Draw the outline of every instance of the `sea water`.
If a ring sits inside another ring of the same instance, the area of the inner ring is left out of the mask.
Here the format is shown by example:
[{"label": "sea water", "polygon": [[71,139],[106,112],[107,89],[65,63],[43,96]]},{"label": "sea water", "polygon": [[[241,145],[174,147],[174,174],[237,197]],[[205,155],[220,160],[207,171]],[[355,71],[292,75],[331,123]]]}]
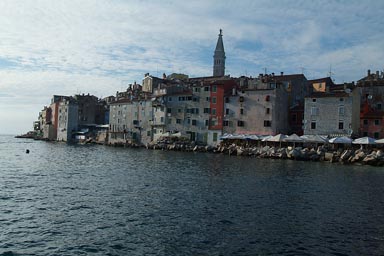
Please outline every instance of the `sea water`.
[{"label": "sea water", "polygon": [[109,147],[98,145],[73,145],[24,139],[17,139],[3,134],[0,138],[0,255],[384,255],[384,168],[364,166],[351,166],[327,163],[249,158],[207,153],[197,153]]}]

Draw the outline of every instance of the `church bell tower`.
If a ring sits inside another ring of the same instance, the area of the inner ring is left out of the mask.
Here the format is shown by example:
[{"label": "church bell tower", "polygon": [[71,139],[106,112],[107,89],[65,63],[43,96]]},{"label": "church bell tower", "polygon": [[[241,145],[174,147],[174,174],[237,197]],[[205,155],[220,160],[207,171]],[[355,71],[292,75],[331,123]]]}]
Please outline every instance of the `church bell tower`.
[{"label": "church bell tower", "polygon": [[213,58],[214,59],[213,72],[213,76],[224,76],[225,74],[225,58],[226,60],[225,54],[222,36],[222,29],[220,29],[220,31],[219,35]]}]

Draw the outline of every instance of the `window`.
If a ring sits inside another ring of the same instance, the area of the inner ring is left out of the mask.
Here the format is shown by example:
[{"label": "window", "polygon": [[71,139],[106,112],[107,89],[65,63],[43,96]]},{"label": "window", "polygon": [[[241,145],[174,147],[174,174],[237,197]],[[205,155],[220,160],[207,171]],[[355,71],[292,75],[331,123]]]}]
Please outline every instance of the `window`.
[{"label": "window", "polygon": [[363,132],[363,136],[367,137],[368,136],[368,132]]},{"label": "window", "polygon": [[229,110],[230,109],[226,108],[225,113],[227,115],[229,115]]},{"label": "window", "polygon": [[344,98],[340,98],[339,101],[342,102],[344,101]]},{"label": "window", "polygon": [[295,123],[296,121],[297,123],[297,115],[296,114],[292,114],[291,117],[291,121]]},{"label": "window", "polygon": [[316,129],[316,121],[311,121],[311,128],[312,130]]},{"label": "window", "polygon": [[344,116],[345,114],[345,110],[344,106],[339,106],[338,112],[339,114],[339,116]]},{"label": "window", "polygon": [[368,120],[366,119],[364,119],[363,122],[364,125],[368,125]]},{"label": "window", "polygon": [[209,102],[210,102],[210,97],[206,97],[206,101]]},{"label": "window", "polygon": [[172,97],[168,97],[168,101],[171,102],[172,101]]},{"label": "window", "polygon": [[381,110],[382,108],[382,104],[381,103],[377,103],[377,108],[376,106],[377,110]]},{"label": "window", "polygon": [[223,126],[229,126],[229,121],[228,120],[224,120],[223,122]]},{"label": "window", "polygon": [[225,103],[229,103],[230,102],[229,97],[226,97],[225,99]]},{"label": "window", "polygon": [[239,97],[239,102],[244,102],[244,97],[242,96]]},{"label": "window", "polygon": [[319,113],[319,109],[316,107],[311,107],[311,115],[318,115]]},{"label": "window", "polygon": [[179,124],[181,124],[181,119],[176,119],[176,123]]},{"label": "window", "polygon": [[212,87],[212,92],[217,92],[217,87],[218,86],[214,85]]},{"label": "window", "polygon": [[270,114],[270,108],[266,108],[266,114]]},{"label": "window", "polygon": [[344,129],[344,125],[343,121],[339,121],[338,126],[339,131],[340,130]]},{"label": "window", "polygon": [[210,114],[210,108],[204,108],[204,113],[206,114]]},{"label": "window", "polygon": [[167,108],[167,113],[172,113],[172,108]]},{"label": "window", "polygon": [[197,120],[192,119],[194,120],[192,120],[192,125],[196,126],[197,124]]},{"label": "window", "polygon": [[216,108],[212,109],[211,113],[212,115],[216,115],[216,109],[214,109]]},{"label": "window", "polygon": [[164,117],[161,117],[161,123],[164,123]]},{"label": "window", "polygon": [[172,123],[172,119],[168,119],[168,124],[171,125]]},{"label": "window", "polygon": [[204,86],[204,91],[209,91],[209,87],[207,85],[205,88]]},{"label": "window", "polygon": [[270,97],[271,96],[267,95],[266,94],[265,101],[269,102],[270,101]]},{"label": "window", "polygon": [[269,120],[264,120],[264,127],[271,127],[271,121]]},{"label": "window", "polygon": [[215,104],[216,104],[216,97],[212,97],[212,103]]},{"label": "window", "polygon": [[243,115],[244,113],[244,109],[242,107],[240,110],[240,114]]},{"label": "window", "polygon": [[380,125],[380,120],[379,119],[375,119],[374,122],[375,125]]},{"label": "window", "polygon": [[316,102],[316,98],[314,98],[313,97],[312,102]]},{"label": "window", "polygon": [[180,108],[178,108],[178,113],[182,113],[182,109]]},{"label": "window", "polygon": [[209,120],[205,120],[205,126],[208,127],[209,125]]},{"label": "window", "polygon": [[379,132],[375,132],[374,135],[374,137],[375,139],[379,139]]},{"label": "window", "polygon": [[244,121],[240,120],[238,120],[237,125],[239,127],[244,127]]},{"label": "window", "polygon": [[213,133],[213,141],[216,142],[218,137],[218,134],[217,133]]}]

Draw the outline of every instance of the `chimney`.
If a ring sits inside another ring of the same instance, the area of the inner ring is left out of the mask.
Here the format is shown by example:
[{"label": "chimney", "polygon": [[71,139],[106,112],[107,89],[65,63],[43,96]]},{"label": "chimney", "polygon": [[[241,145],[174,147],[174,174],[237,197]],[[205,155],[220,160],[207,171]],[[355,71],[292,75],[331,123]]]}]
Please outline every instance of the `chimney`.
[{"label": "chimney", "polygon": [[369,68],[367,72],[368,76],[370,76],[371,72]]},{"label": "chimney", "polygon": [[284,74],[284,72],[280,72],[280,75],[283,76]]}]

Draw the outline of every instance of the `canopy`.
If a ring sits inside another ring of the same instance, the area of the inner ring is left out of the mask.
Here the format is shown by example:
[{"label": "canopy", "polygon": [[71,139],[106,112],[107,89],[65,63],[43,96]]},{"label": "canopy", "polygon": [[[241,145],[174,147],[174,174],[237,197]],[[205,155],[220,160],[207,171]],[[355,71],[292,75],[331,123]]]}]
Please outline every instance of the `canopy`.
[{"label": "canopy", "polygon": [[254,140],[261,140],[261,138],[259,136],[255,135],[247,135],[246,134],[245,139]]},{"label": "canopy", "polygon": [[300,137],[296,134],[295,133],[283,139],[283,141],[290,142],[304,142],[304,139]]},{"label": "canopy", "polygon": [[331,139],[329,139],[329,143],[338,144],[350,144],[352,143],[352,139],[348,137],[344,136],[340,137],[336,137]]},{"label": "canopy", "polygon": [[378,144],[384,144],[384,137],[383,139],[375,140],[375,143]]},{"label": "canopy", "polygon": [[362,144],[366,145],[371,144],[376,144],[375,139],[374,139],[370,137],[361,137],[363,138],[359,138],[352,141],[354,142],[351,143],[356,144]]},{"label": "canopy", "polygon": [[270,141],[268,140],[274,136],[268,135],[264,136],[263,135],[262,141]]},{"label": "canopy", "polygon": [[302,135],[304,136],[300,136],[305,142],[318,143],[327,143],[328,141],[325,137],[318,135]]},{"label": "canopy", "polygon": [[272,142],[279,142],[284,141],[285,138],[287,138],[287,135],[281,134],[277,134],[279,135],[276,135],[272,137],[266,139],[265,141]]}]

